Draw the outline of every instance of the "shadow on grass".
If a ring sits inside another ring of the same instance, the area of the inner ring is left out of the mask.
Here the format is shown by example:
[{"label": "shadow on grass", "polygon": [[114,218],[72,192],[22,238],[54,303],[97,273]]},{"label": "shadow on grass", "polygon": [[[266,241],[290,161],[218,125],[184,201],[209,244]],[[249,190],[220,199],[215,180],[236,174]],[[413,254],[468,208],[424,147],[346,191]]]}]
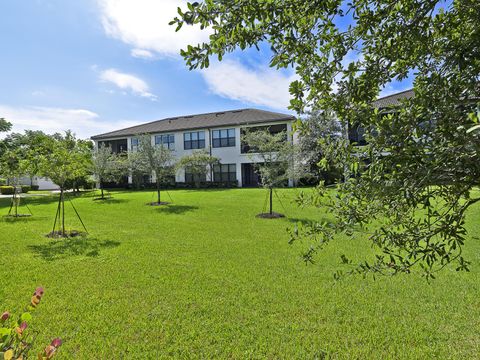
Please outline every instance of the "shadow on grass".
[{"label": "shadow on grass", "polygon": [[198,209],[198,207],[196,206],[182,205],[167,205],[169,206],[159,207],[158,206],[157,211],[161,213],[170,214],[178,214],[176,215],[182,214],[193,211]]},{"label": "shadow on grass", "polygon": [[120,242],[110,240],[100,241],[96,238],[82,237],[76,237],[74,238],[70,238],[53,240],[45,244],[27,246],[35,255],[48,261],[52,261],[74,256],[84,255],[90,257],[97,257],[102,249],[114,248],[120,245]]},{"label": "shadow on grass", "polygon": [[[43,221],[49,217],[43,216],[35,216],[35,212],[33,215],[24,217],[23,216],[17,217],[11,217],[7,216],[7,213],[3,214],[0,214],[0,222],[2,222],[8,224],[14,224],[18,222],[30,222]],[[31,214],[27,211],[19,211],[19,213],[29,215]]]},{"label": "shadow on grass", "polygon": [[103,199],[95,197],[92,197],[92,201],[93,201],[98,204],[116,204],[128,202],[130,200],[124,199],[120,199],[113,197]]},{"label": "shadow on grass", "polygon": [[325,219],[327,218],[314,219],[296,218],[288,218],[288,221],[292,223],[301,223],[302,225],[306,225],[310,224],[319,223],[333,224],[334,223],[330,220]]}]

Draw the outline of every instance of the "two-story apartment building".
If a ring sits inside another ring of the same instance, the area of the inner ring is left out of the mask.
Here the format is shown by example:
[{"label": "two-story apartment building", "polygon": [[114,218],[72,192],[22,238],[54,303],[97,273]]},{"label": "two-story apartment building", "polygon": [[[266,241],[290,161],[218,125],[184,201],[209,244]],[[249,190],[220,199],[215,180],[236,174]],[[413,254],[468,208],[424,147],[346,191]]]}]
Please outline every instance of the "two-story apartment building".
[{"label": "two-story apartment building", "polygon": [[[214,156],[220,159],[220,165],[215,166],[207,177],[205,181],[237,181],[239,187],[258,186],[259,180],[258,176],[255,172],[251,156],[248,152],[248,146],[241,143],[241,134],[247,128],[254,128],[263,127],[274,133],[284,131],[290,134],[289,140],[293,142],[292,131],[292,124],[295,118],[291,115],[255,109],[241,109],[237,110],[175,117],[162,119],[144,124],[94,136],[92,138],[97,146],[104,144],[111,147],[115,153],[134,151],[138,145],[138,134],[149,134],[152,138],[152,143],[165,146],[169,149],[179,158],[195,150],[204,149]],[[176,182],[193,182],[192,175],[182,169],[176,173]],[[129,182],[133,181],[129,177]]]}]

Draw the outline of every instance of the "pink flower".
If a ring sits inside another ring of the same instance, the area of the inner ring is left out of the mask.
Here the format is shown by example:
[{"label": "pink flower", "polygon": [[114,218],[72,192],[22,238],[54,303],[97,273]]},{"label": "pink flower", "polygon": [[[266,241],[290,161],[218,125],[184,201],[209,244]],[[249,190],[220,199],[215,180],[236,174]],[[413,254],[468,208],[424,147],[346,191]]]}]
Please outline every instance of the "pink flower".
[{"label": "pink flower", "polygon": [[15,330],[19,336],[23,336],[22,335],[24,331],[27,327],[28,326],[26,322],[22,322],[20,326],[18,328],[17,326]]},{"label": "pink flower", "polygon": [[7,311],[6,311],[1,315],[0,319],[3,321],[5,321],[10,317],[10,313]]},{"label": "pink flower", "polygon": [[51,342],[51,346],[55,347],[56,348],[57,348],[62,345],[62,340],[60,338],[56,338]]},{"label": "pink flower", "polygon": [[44,292],[44,291],[43,287],[40,287],[36,288],[36,289],[34,293],[34,295],[41,298],[43,296]]}]

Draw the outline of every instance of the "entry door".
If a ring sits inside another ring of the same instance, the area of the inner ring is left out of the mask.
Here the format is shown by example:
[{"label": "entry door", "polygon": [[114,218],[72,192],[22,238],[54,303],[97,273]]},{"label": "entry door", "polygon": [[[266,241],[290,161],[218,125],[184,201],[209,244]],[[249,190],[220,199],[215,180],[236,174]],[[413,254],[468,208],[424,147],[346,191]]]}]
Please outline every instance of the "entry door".
[{"label": "entry door", "polygon": [[256,172],[253,164],[249,163],[245,163],[243,164],[242,165],[242,179],[243,187],[256,187],[260,186],[260,178],[258,174]]}]

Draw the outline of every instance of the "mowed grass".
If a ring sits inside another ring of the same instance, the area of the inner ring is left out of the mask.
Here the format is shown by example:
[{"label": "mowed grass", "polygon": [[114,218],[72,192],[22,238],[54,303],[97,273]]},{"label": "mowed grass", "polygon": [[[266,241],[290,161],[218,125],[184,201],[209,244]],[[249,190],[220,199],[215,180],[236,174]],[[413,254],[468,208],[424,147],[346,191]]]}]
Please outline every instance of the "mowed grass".
[{"label": "mowed grass", "polygon": [[[452,267],[445,269],[430,285],[417,275],[370,279],[355,276],[336,283],[331,275],[341,267],[340,255],[344,253],[360,261],[372,252],[370,244],[360,235],[335,239],[317,259],[317,264],[306,266],[300,259],[301,247],[288,245],[287,229],[296,222],[328,218],[320,209],[299,209],[293,202],[297,189],[278,190],[284,209],[275,198],[275,210],[286,213],[290,218],[270,220],[254,218],[263,208],[265,193],[261,188],[201,191],[169,191],[174,203],[168,206],[151,207],[144,204],[154,200],[151,192],[118,192],[107,202],[93,201],[89,195],[73,199],[90,233],[87,239],[53,240],[43,237],[51,230],[57,197],[28,198],[35,217],[15,221],[0,220],[0,310],[20,311],[37,285],[45,286],[46,293],[30,327],[40,330],[36,343],[36,350],[58,335],[64,340],[57,359],[88,359],[231,358],[307,359],[316,358],[351,359],[480,359],[480,258],[479,223],[480,207],[473,208],[468,217],[469,236],[465,248],[465,257],[472,262],[470,273],[457,273]],[[67,204],[70,228],[81,229],[80,224]],[[2,214],[8,211],[8,199],[0,199]]]}]

